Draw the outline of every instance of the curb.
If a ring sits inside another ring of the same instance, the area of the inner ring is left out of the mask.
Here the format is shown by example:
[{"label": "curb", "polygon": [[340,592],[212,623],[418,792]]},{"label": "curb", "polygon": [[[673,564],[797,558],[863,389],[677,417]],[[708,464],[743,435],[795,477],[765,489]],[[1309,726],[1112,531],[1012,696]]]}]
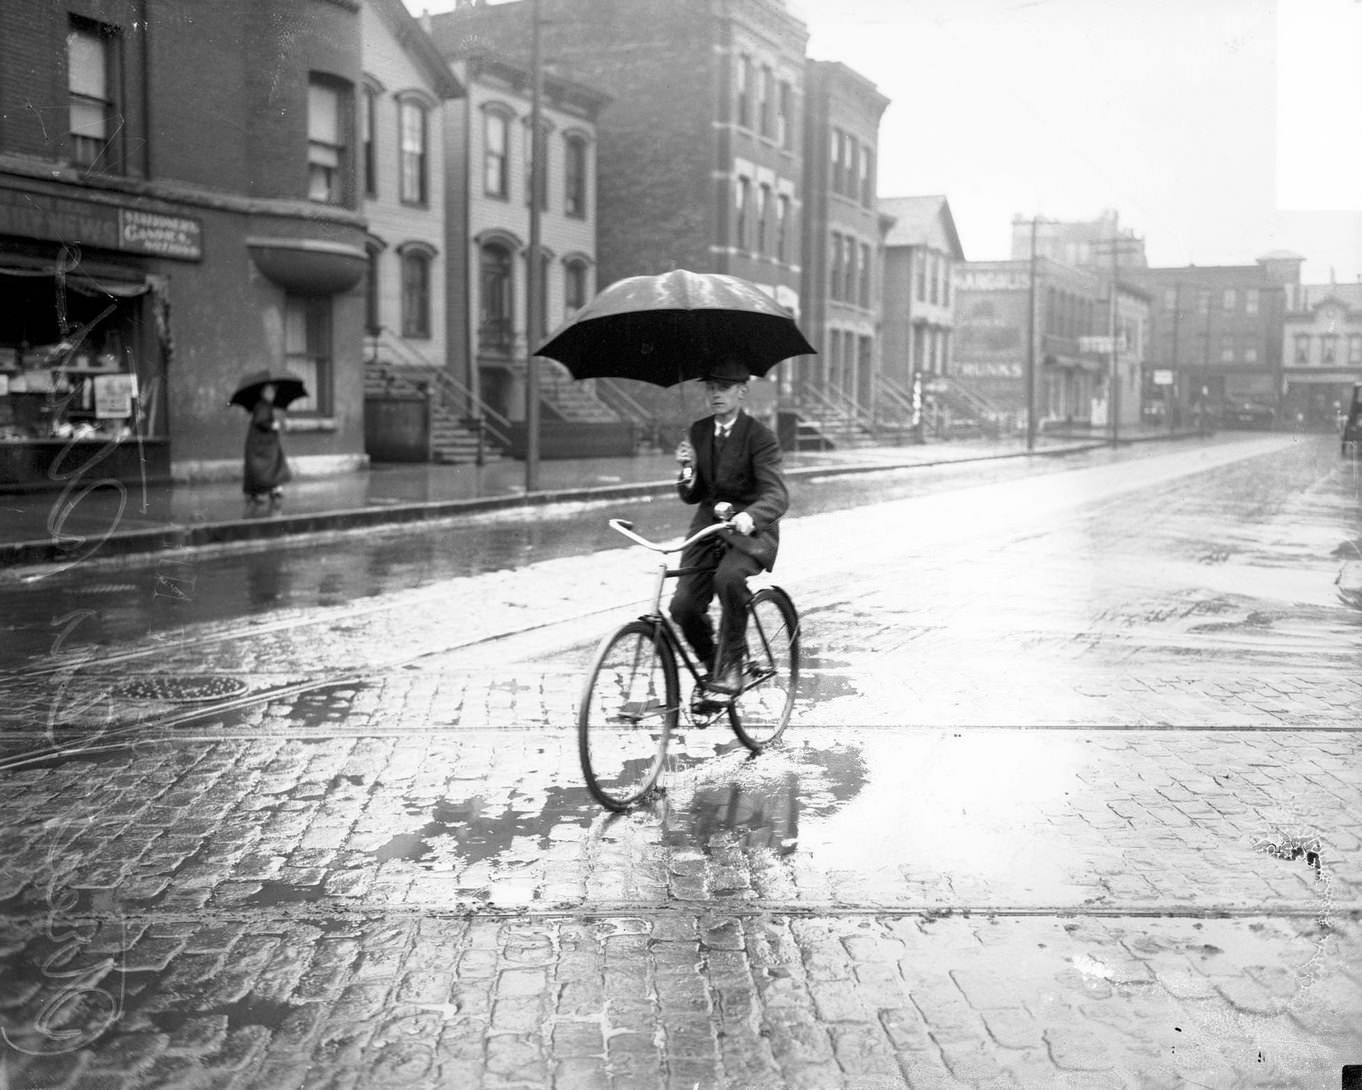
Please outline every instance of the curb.
[{"label": "curb", "polygon": [[[666,495],[676,487],[672,479],[656,481],[539,491],[533,493],[365,507],[289,515],[276,518],[236,519],[115,532],[97,541],[81,537],[63,544],[50,538],[0,544],[0,568],[67,563],[97,555],[102,558],[238,543],[274,540],[290,536],[378,526],[434,521],[450,517],[573,502],[638,499]],[[786,478],[822,477],[914,469],[1018,458],[1060,456],[1106,447],[1110,442],[1094,440],[1041,450],[994,453],[926,461],[792,467],[785,470]],[[1188,437],[1160,435],[1121,440],[1130,443]]]}]

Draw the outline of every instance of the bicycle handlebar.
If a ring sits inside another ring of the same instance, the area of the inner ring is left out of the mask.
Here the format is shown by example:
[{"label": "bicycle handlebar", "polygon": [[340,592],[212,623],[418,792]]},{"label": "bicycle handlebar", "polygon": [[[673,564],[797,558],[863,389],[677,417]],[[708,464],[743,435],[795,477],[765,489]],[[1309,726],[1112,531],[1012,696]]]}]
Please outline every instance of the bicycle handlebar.
[{"label": "bicycle handlebar", "polygon": [[664,554],[682,551],[691,545],[731,527],[731,520],[725,520],[703,528],[695,534],[681,542],[670,546],[645,539],[633,531],[633,524],[627,520],[612,518],[608,523],[610,527],[635,543],[650,550]]}]

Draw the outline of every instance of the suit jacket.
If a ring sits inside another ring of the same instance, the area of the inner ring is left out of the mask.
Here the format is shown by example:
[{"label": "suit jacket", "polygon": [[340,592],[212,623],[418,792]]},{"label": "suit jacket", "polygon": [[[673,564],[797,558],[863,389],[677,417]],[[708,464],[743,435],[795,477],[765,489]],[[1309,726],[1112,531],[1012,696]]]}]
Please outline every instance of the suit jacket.
[{"label": "suit jacket", "polygon": [[733,503],[734,513],[745,511],[754,519],[755,532],[749,537],[732,530],[722,535],[729,544],[753,557],[767,570],[773,567],[779,544],[778,521],[788,508],[788,494],[781,472],[781,452],[778,440],[769,428],[744,412],[739,412],[716,465],[714,450],[715,417],[710,416],[692,423],[688,436],[697,456],[691,483],[678,482],[678,491],[683,502],[699,505],[690,527],[690,535],[715,522],[714,505],[720,502]]}]

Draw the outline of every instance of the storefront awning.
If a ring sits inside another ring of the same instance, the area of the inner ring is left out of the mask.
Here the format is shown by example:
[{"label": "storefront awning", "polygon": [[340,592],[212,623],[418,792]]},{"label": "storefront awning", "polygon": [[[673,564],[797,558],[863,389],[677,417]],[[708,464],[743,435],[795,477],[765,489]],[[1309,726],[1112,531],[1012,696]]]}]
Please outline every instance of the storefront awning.
[{"label": "storefront awning", "polygon": [[367,269],[367,256],[363,249],[341,243],[313,239],[253,237],[245,239],[253,261],[263,274],[287,291],[311,295],[331,295],[347,291],[359,282]]}]

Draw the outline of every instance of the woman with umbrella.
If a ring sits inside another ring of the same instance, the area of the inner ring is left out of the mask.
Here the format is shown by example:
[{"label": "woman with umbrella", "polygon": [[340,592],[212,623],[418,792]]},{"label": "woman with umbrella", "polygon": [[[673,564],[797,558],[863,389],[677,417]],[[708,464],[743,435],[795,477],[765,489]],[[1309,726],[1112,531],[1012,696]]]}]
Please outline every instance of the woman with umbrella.
[{"label": "woman with umbrella", "polygon": [[250,411],[250,421],[245,442],[243,484],[247,515],[253,514],[268,500],[270,512],[277,512],[282,502],[282,485],[291,480],[292,474],[282,447],[283,411],[290,402],[306,395],[302,381],[293,375],[273,375],[266,371],[247,376],[230,401]]}]

